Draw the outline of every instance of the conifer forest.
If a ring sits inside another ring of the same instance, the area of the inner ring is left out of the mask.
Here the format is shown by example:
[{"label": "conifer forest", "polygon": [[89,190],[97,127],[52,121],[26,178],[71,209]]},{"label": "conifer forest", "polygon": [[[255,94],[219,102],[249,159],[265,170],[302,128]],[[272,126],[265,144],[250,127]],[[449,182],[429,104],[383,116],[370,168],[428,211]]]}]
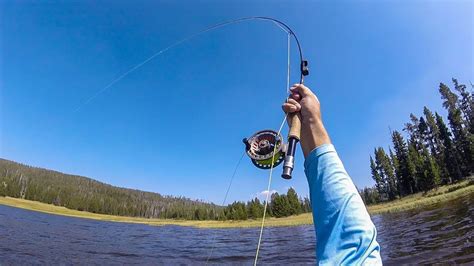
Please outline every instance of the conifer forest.
[{"label": "conifer forest", "polygon": [[419,115],[411,113],[409,119],[402,130],[394,130],[390,132],[392,144],[389,148],[380,147],[374,148],[374,153],[370,158],[370,166],[372,178],[375,182],[375,186],[371,188],[365,188],[359,192],[366,204],[370,204],[397,199],[411,194],[430,190],[439,186],[453,183],[461,180],[471,175],[474,171],[474,102],[472,93],[473,85],[470,83],[470,88],[453,78],[451,87],[441,82],[438,89],[442,100],[442,106],[447,110],[447,123],[444,117],[437,112],[434,112],[425,106]]},{"label": "conifer forest", "polygon": [[[447,119],[437,112],[424,107],[421,114],[411,114],[403,129],[391,131],[391,146],[375,148],[374,153],[369,159],[372,178],[376,185],[359,190],[366,205],[398,199],[411,194],[430,190],[439,186],[459,181],[471,175],[474,171],[474,103],[471,83],[470,88],[453,78],[452,88],[442,82],[439,87],[442,103],[447,112]],[[104,214],[138,217],[172,219],[201,220],[241,220],[262,218],[264,210],[264,203],[256,197],[247,202],[237,201],[225,206],[189,199],[184,197],[166,196],[151,192],[116,187],[85,177],[66,174],[54,171],[25,165],[0,158],[0,195],[42,202],[81,211]],[[286,194],[273,193],[267,209],[267,215],[274,217],[283,217],[311,212],[309,197],[300,197],[291,187]]]}]

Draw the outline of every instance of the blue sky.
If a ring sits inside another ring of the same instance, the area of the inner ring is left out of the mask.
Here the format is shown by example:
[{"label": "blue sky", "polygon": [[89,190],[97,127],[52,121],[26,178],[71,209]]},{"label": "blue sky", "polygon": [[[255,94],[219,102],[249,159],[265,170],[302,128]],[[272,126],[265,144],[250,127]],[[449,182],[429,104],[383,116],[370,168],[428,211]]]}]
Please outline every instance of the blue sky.
[{"label": "blue sky", "polygon": [[[281,1],[210,1],[202,3],[177,1],[1,1],[0,79],[0,157],[28,164],[86,176],[114,185],[194,198],[221,203],[231,174],[243,150],[241,139],[260,129],[270,128],[277,129],[282,118],[281,105],[286,93],[286,34],[269,22],[247,22],[212,31],[172,49],[132,73],[85,105],[81,104],[117,77],[156,52],[180,39],[218,22],[245,16],[261,15],[277,18],[289,24],[298,35],[311,71],[305,83],[316,92],[322,103],[324,122],[342,159],[357,187],[372,185],[367,159],[375,146],[388,146],[390,129],[401,129],[410,112],[420,114],[424,105],[443,113],[437,90],[439,82],[449,83],[452,76],[463,82],[474,81],[473,52],[473,1],[357,1],[353,2]],[[228,200],[247,200],[266,188],[268,172],[254,168],[246,157],[239,169]],[[280,168],[271,188],[281,192],[292,186],[302,195],[309,193],[303,171],[303,157],[299,149],[294,177],[290,182],[279,178]],[[297,70],[297,52],[292,49],[293,69]],[[298,72],[293,70],[292,83],[297,81]]]}]

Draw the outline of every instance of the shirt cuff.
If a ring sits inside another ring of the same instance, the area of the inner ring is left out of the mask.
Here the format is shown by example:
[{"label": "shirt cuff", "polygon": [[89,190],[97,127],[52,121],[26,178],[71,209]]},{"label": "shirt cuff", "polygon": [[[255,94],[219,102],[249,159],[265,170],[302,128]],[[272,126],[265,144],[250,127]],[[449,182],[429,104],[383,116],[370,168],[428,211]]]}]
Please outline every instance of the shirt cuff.
[{"label": "shirt cuff", "polygon": [[304,165],[305,169],[308,169],[311,163],[317,161],[317,157],[329,152],[336,152],[335,148],[333,144],[324,144],[320,146],[319,146],[312,150],[308,156],[306,157]]}]

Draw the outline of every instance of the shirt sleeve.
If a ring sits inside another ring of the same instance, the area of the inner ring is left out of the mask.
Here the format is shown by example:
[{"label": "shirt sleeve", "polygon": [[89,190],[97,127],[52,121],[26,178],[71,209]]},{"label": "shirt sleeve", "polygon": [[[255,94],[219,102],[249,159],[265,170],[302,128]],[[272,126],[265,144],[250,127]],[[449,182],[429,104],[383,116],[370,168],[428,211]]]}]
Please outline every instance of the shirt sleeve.
[{"label": "shirt sleeve", "polygon": [[349,265],[372,264],[381,265],[380,247],[376,240],[376,229],[356,188],[346,171],[332,144],[325,144],[313,150],[305,160],[305,172],[309,184],[314,223],[316,231],[316,253],[319,264],[342,265]]}]

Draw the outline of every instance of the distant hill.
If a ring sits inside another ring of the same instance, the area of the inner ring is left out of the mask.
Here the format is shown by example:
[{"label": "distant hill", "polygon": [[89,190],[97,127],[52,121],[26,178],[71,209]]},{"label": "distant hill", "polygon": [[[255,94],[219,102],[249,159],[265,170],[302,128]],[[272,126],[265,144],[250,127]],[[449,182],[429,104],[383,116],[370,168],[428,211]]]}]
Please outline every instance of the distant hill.
[{"label": "distant hill", "polygon": [[157,218],[196,219],[203,214],[209,219],[216,219],[217,213],[222,212],[223,207],[182,197],[165,196],[155,193],[118,187],[103,183],[86,177],[67,174],[41,168],[29,166],[0,158],[0,196],[6,196],[31,200],[62,206],[72,209],[97,213],[126,216]]}]

